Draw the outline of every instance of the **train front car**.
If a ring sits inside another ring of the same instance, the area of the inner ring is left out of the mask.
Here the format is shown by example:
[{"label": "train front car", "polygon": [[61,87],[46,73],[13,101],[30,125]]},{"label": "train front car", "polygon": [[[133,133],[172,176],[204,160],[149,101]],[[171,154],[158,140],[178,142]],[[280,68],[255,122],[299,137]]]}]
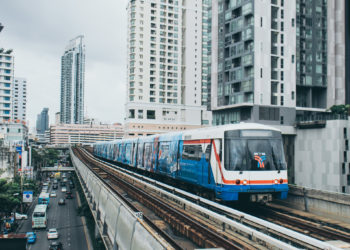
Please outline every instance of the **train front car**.
[{"label": "train front car", "polygon": [[222,166],[219,166],[221,173],[221,178],[222,186],[216,188],[216,192],[217,196],[222,196],[222,200],[241,200],[248,199],[254,202],[268,202],[275,198],[283,199],[287,198],[288,189],[287,168],[285,160],[281,133],[276,129],[261,125],[245,124],[239,129],[224,131],[223,156]]}]

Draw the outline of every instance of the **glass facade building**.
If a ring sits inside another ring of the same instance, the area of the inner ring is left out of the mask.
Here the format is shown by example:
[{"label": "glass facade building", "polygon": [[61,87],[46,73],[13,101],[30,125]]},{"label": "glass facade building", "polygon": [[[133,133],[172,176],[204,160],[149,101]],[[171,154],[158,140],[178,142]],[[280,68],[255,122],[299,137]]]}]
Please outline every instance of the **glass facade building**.
[{"label": "glass facade building", "polygon": [[61,58],[61,87],[60,110],[60,115],[61,123],[68,124],[83,124],[84,118],[84,102],[85,68],[85,46],[83,40],[84,36],[79,36],[71,40],[65,50],[64,54]]}]

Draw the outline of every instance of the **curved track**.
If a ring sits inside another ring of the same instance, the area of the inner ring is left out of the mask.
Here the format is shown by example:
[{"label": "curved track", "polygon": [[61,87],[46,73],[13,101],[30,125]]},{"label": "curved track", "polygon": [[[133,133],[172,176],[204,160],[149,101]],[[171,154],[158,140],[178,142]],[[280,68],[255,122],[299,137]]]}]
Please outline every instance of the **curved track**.
[{"label": "curved track", "polygon": [[[238,249],[254,249],[256,248],[238,239],[227,239],[218,232],[211,230],[186,214],[169,205],[165,202],[136,187],[124,180],[118,177],[117,173],[109,168],[107,168],[80,149],[78,148],[73,149],[75,155],[82,161],[106,183],[108,183],[111,188],[115,190],[111,184],[112,183],[123,189],[128,195],[156,213],[160,217],[170,224],[176,231],[190,239],[200,247],[211,248]],[[181,249],[181,247],[174,241],[165,232],[160,229],[153,223],[143,215],[143,219],[154,229],[176,249]],[[132,207],[137,210],[124,196],[125,202]]]}]

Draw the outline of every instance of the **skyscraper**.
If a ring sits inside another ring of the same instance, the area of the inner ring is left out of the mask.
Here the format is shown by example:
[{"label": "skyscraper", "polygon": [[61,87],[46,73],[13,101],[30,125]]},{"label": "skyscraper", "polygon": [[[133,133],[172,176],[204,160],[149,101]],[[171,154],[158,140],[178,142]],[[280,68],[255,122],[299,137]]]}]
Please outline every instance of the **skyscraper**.
[{"label": "skyscraper", "polygon": [[213,124],[217,125],[245,121],[257,122],[274,125],[292,125],[300,118],[324,111],[335,104],[343,104],[350,99],[350,94],[345,90],[350,84],[346,80],[346,55],[345,44],[349,31],[345,28],[349,11],[347,1],[307,0],[288,1],[282,0],[254,1],[213,1],[208,11],[211,18],[211,28],[209,43],[211,57],[209,75],[207,84],[211,97],[209,104],[213,112]]},{"label": "skyscraper", "polygon": [[327,1],[297,0],[296,3],[296,9],[297,45],[296,49],[297,69],[296,89],[297,93],[296,104],[302,111],[306,111],[311,108],[316,109],[327,109],[327,53],[328,49],[327,42]]},{"label": "skyscraper", "polygon": [[209,124],[211,117],[206,111],[206,104],[203,100],[203,96],[207,94],[202,84],[202,1],[175,1],[171,0],[145,1],[138,0],[129,2],[128,9],[128,78],[125,131],[127,136],[153,134],[171,130],[181,130],[192,127],[198,127],[204,124]]},{"label": "skyscraper", "polygon": [[15,120],[19,120],[23,122],[26,122],[26,118],[27,100],[27,82],[25,78],[14,77],[14,81],[12,90],[12,94],[13,102],[12,100],[13,109],[12,118]]},{"label": "skyscraper", "polygon": [[42,112],[41,113],[37,115],[36,128],[37,134],[41,134],[41,135],[45,134],[45,131],[48,130],[49,126],[49,121],[48,108],[43,108]]},{"label": "skyscraper", "polygon": [[81,124],[83,123],[84,115],[84,96],[85,74],[85,46],[83,42],[84,37],[80,35],[69,42],[61,59],[61,92],[60,105],[61,123],[71,124],[69,123]]},{"label": "skyscraper", "polygon": [[346,78],[345,88],[346,98],[346,104],[350,104],[350,56],[350,2],[345,0],[344,0],[345,4],[345,15],[344,22],[345,20],[344,26],[345,34],[345,68],[348,70],[345,70]]},{"label": "skyscraper", "polygon": [[268,124],[294,124],[296,96],[295,82],[296,74],[296,26],[295,19],[296,5],[295,1],[285,1],[281,0],[261,1],[245,0],[247,1],[212,1],[211,18],[211,68],[210,73],[211,107],[213,114],[213,125],[219,125],[245,121],[260,122]]},{"label": "skyscraper", "polygon": [[6,50],[0,47],[0,85],[2,89],[0,93],[0,123],[10,120],[12,115],[12,87],[14,75],[14,57],[12,53],[12,49]]}]

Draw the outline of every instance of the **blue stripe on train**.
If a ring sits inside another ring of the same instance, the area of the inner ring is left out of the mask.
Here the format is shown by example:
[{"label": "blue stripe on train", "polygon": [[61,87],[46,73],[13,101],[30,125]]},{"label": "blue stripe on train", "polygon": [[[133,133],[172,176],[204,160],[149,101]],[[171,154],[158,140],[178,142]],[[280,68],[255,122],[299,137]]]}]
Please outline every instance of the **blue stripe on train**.
[{"label": "blue stripe on train", "polygon": [[215,190],[216,194],[217,197],[225,201],[237,200],[239,199],[238,194],[241,193],[255,193],[253,192],[262,193],[278,193],[280,199],[286,199],[289,187],[288,189],[288,184],[276,184],[272,185],[230,185],[216,186]]}]

